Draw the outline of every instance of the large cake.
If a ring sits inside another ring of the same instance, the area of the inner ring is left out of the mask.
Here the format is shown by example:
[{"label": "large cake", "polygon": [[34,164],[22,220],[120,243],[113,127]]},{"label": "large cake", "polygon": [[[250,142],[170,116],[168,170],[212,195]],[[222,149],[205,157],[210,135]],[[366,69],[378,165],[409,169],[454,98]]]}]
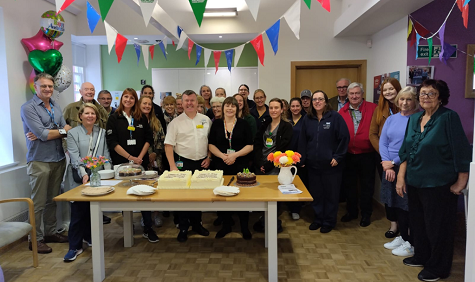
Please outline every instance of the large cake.
[{"label": "large cake", "polygon": [[196,170],[195,171],[191,179],[191,184],[190,189],[213,189],[219,186],[223,185],[224,178],[223,177],[223,171],[221,170],[204,170],[200,171]]},{"label": "large cake", "polygon": [[237,178],[236,185],[243,186],[253,186],[257,184],[256,177],[254,173],[249,172],[249,170],[248,169],[244,169],[243,172],[239,172],[237,175]]},{"label": "large cake", "polygon": [[157,182],[157,188],[160,189],[189,189],[190,187],[192,175],[190,170],[186,170],[184,171],[164,171],[164,172],[160,177]]}]

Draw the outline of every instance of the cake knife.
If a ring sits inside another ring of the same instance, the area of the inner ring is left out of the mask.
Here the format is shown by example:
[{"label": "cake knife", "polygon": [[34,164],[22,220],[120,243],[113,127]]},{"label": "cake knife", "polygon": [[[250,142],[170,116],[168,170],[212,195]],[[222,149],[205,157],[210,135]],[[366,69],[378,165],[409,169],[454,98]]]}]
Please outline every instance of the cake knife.
[{"label": "cake knife", "polygon": [[234,178],[234,175],[229,182],[226,186],[228,186],[233,182]]}]

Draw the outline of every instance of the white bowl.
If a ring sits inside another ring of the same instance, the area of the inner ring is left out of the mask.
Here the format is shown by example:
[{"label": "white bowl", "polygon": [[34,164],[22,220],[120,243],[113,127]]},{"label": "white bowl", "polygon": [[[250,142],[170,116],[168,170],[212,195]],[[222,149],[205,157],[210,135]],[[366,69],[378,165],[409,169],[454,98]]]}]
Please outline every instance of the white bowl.
[{"label": "white bowl", "polygon": [[115,174],[115,171],[113,170],[100,170],[99,173],[101,175],[101,179],[110,179],[114,178]]}]

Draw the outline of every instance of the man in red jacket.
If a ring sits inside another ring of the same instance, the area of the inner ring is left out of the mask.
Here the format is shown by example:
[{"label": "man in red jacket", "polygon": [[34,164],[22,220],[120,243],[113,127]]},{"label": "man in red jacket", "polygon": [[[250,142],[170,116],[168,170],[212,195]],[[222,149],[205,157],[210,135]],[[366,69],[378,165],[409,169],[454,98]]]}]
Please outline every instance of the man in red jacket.
[{"label": "man in red jacket", "polygon": [[360,206],[362,218],[361,217],[360,226],[365,227],[369,225],[372,212],[372,198],[374,193],[375,177],[375,166],[374,149],[371,144],[369,138],[369,129],[373,113],[377,105],[363,100],[364,89],[361,83],[353,82],[348,87],[348,97],[349,101],[339,112],[346,122],[350,135],[350,141],[348,147],[346,159],[346,167],[343,176],[343,181],[347,198],[347,212],[341,219],[342,222],[347,222],[358,218],[358,192],[357,184],[360,183]]}]

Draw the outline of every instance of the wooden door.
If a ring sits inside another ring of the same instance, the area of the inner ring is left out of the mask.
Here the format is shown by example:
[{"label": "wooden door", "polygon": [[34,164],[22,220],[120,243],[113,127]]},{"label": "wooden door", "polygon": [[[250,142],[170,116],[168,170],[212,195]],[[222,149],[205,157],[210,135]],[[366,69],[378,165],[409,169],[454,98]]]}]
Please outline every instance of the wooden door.
[{"label": "wooden door", "polygon": [[[357,61],[326,61],[304,62],[292,62],[291,77],[291,92],[292,97],[300,97],[300,92],[305,89],[309,89],[312,93],[316,90],[322,90],[327,94],[329,98],[337,96],[336,81],[341,78],[347,78],[354,82],[361,82],[365,87],[366,79],[366,61],[359,60]],[[364,91],[367,91],[366,86]]]}]

